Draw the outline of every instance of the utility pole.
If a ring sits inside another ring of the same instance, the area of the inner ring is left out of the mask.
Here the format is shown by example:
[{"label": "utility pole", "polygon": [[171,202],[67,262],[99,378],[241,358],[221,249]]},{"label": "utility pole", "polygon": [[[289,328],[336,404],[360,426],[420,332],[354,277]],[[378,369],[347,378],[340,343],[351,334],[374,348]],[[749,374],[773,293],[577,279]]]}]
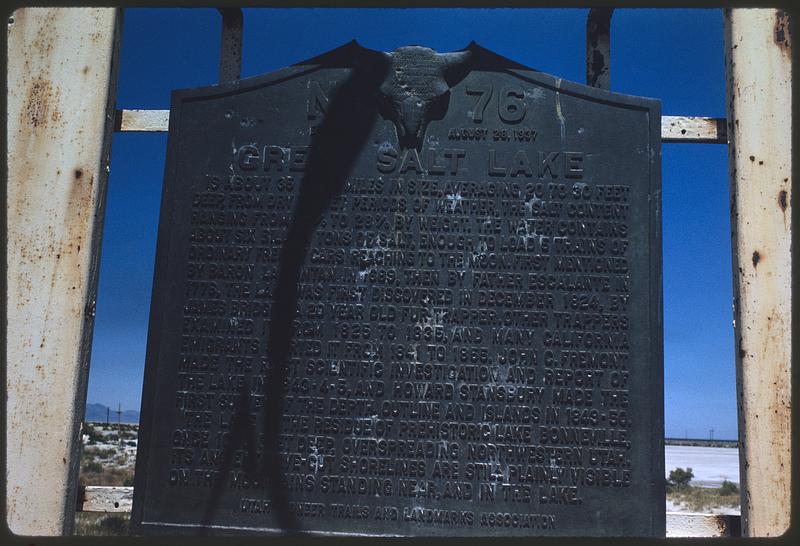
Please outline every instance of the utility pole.
[{"label": "utility pole", "polygon": [[122,445],[123,441],[122,440],[121,417],[122,410],[121,409],[121,405],[122,404],[118,403],[118,410],[116,411],[118,418],[118,440],[120,445]]}]

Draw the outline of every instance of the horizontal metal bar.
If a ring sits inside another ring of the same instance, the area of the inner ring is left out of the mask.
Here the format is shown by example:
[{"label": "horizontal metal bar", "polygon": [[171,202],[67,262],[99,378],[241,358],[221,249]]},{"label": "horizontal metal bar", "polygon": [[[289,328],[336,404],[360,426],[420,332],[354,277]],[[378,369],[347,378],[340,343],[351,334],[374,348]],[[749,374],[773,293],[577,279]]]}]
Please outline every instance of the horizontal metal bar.
[{"label": "horizontal metal bar", "polygon": [[[663,142],[688,143],[716,143],[727,144],[725,118],[692,117],[678,116],[663,116],[661,132]],[[123,132],[164,132],[168,130],[169,120],[169,110],[118,110],[116,114],[116,131]]]},{"label": "horizontal metal bar", "polygon": [[[712,537],[739,536],[740,522],[740,515],[725,515],[690,513],[669,512],[666,515],[667,537],[692,537],[699,536]],[[83,486],[81,490],[81,497],[78,504],[78,511],[91,512],[131,512],[133,487]]]},{"label": "horizontal metal bar", "polygon": [[662,116],[661,130],[662,142],[673,142],[716,143],[727,144],[727,135],[726,118],[674,116]]}]

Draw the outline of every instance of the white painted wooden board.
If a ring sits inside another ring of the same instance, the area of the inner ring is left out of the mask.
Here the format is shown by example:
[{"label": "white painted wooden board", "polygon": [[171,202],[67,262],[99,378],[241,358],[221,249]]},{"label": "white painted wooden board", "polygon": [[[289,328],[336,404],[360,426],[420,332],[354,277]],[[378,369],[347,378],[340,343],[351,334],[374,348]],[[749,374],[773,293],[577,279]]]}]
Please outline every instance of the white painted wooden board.
[{"label": "white painted wooden board", "polygon": [[734,323],[741,466],[742,530],[744,536],[761,537],[782,535],[790,525],[791,491],[791,198],[791,132],[792,128],[791,51],[788,15],[777,9],[725,9],[724,26],[728,110],[729,162],[733,251]]},{"label": "white painted wooden board", "polygon": [[108,159],[108,136],[112,130],[118,22],[117,8],[20,8],[8,20],[7,221],[6,516],[10,531],[24,535],[68,535],[73,528],[77,481],[80,424],[84,410]]}]

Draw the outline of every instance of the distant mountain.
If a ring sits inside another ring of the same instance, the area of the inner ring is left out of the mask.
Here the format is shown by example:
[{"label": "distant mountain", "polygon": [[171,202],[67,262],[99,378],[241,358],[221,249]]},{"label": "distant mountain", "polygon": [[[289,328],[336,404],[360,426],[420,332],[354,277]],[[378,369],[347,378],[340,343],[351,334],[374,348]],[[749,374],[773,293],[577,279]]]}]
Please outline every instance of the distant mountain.
[{"label": "distant mountain", "polygon": [[[112,423],[118,422],[117,409],[110,409],[106,406],[98,403],[87,403],[86,408],[84,422],[91,422],[105,423],[107,420]],[[128,424],[139,424],[139,412],[134,410],[123,410],[118,421]]]}]

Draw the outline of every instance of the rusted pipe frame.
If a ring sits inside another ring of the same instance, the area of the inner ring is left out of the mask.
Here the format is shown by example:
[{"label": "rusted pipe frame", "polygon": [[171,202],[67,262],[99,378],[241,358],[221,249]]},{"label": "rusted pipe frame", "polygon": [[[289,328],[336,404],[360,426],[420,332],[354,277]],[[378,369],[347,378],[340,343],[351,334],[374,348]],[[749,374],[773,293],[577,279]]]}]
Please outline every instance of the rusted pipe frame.
[{"label": "rusted pipe frame", "polygon": [[792,465],[791,425],[792,393],[791,385],[792,245],[792,117],[792,59],[789,15],[784,10],[726,8],[724,12],[724,30],[728,133],[733,284],[733,307],[740,456],[741,521],[743,537],[773,537],[783,534],[791,525]]},{"label": "rusted pipe frame", "polygon": [[588,86],[610,90],[610,25],[614,8],[602,7],[600,8],[591,8],[587,17],[586,32],[586,82]]},{"label": "rusted pipe frame", "polygon": [[7,213],[14,216],[8,223],[7,264],[8,268],[6,486],[6,524],[12,533],[29,536],[69,535],[73,530],[80,448],[80,427],[84,411],[94,318],[114,106],[122,10],[118,8],[57,8],[29,7],[18,9],[8,21],[8,168]]},{"label": "rusted pipe frame", "polygon": [[241,73],[243,33],[243,14],[241,8],[217,8],[222,17],[220,54],[219,73],[219,83],[239,79]]}]

